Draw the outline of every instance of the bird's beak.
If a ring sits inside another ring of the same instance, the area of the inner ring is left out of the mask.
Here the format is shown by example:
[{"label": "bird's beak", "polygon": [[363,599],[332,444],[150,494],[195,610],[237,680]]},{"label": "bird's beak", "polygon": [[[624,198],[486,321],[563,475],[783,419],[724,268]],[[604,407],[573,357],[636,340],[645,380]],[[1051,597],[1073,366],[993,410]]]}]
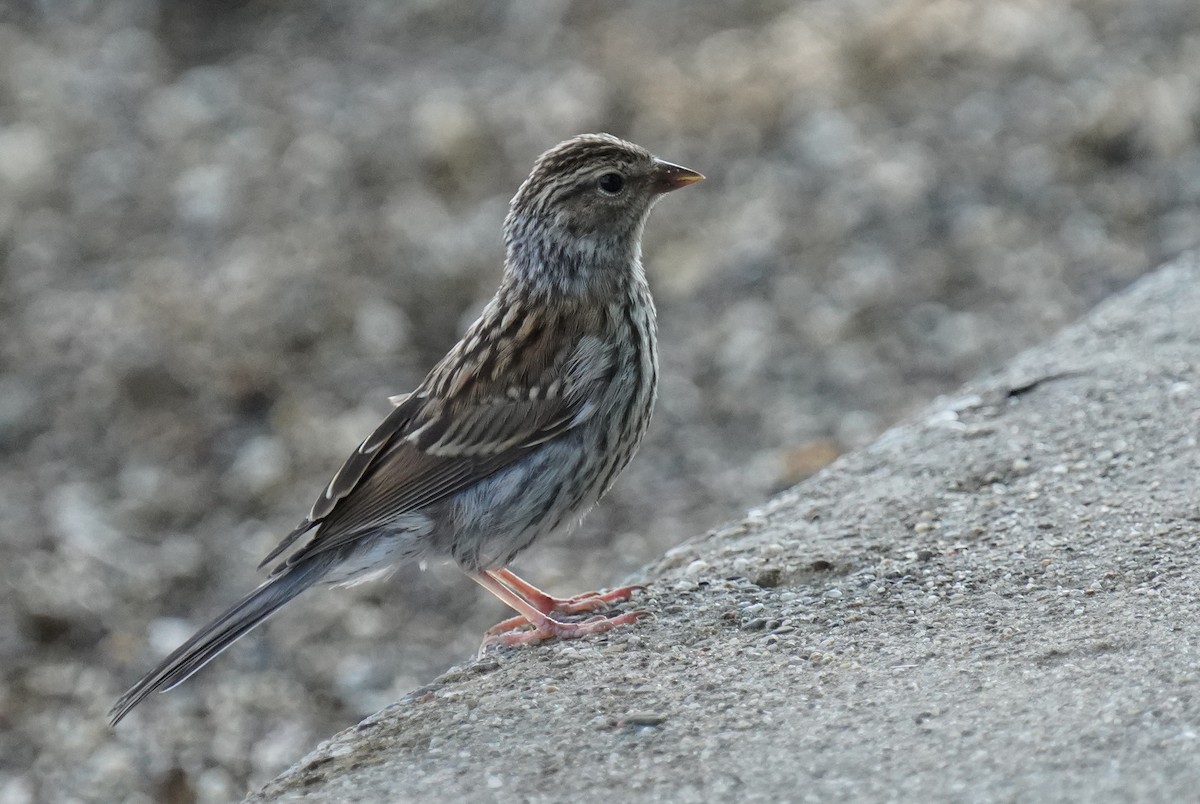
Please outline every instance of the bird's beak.
[{"label": "bird's beak", "polygon": [[669,192],[695,183],[705,178],[702,174],[679,165],[656,159],[656,166],[652,186],[653,192],[659,194]]}]

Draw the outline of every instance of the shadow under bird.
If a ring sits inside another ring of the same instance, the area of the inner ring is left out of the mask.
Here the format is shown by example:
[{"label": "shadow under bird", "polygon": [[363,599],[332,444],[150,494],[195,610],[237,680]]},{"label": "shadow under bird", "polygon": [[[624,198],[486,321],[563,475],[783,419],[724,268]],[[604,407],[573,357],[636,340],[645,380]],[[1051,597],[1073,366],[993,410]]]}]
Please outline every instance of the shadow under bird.
[{"label": "shadow under bird", "polygon": [[[478,319],[413,392],[392,399],[395,408],[339,469],[305,518],[260,564],[276,563],[265,582],[187,640],[133,686],[111,707],[110,724],[115,725],[152,692],[174,688],[301,592],[315,584],[348,585],[386,575],[405,562],[449,556],[478,583],[518,613],[487,631],[483,647],[528,644],[551,638],[575,638],[635,622],[646,612],[634,611],[572,623],[551,617],[592,611],[630,598],[636,586],[562,599],[547,595],[505,567],[536,539],[575,521],[602,497],[634,454],[650,422],[658,375],[655,309],[641,261],[641,237],[650,209],[661,195],[702,180],[702,174],[658,159],[643,148],[607,134],[575,136],[541,155],[513,199],[504,226],[506,258],[501,285]],[[305,535],[308,540],[284,556]]]}]

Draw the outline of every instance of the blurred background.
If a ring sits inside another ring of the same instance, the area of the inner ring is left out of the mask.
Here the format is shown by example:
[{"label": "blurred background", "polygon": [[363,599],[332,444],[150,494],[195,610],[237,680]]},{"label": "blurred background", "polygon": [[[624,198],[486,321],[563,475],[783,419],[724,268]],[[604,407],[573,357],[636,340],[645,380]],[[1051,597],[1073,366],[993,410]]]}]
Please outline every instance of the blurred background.
[{"label": "blurred background", "polygon": [[611,131],[709,175],[709,181],[663,201],[651,219],[644,251],[660,310],[663,377],[657,416],[640,456],[575,534],[538,544],[517,569],[562,594],[615,583],[681,540],[719,524],[878,434],[893,421],[1058,329],[1159,262],[1200,242],[1200,5],[1193,0],[817,0],[805,2],[281,2],[274,0],[10,0],[0,6],[0,785],[0,801],[225,802],[266,781],[316,743],[472,655],[483,630],[507,613],[451,567],[404,571],[387,583],[304,596],[182,688],[149,700],[113,733],[103,717],[115,697],[190,632],[258,582],[257,560],[299,521],[332,472],[388,409],[387,396],[411,389],[492,294],[500,275],[500,225],[511,195],[540,151],[580,131]]}]

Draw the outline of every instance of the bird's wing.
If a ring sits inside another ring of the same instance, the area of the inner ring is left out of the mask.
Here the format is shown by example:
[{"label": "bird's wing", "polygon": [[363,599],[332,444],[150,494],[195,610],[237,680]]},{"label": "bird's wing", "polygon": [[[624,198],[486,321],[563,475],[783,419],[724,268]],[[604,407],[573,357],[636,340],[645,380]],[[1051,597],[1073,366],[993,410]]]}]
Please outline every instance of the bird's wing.
[{"label": "bird's wing", "polygon": [[260,567],[278,558],[302,535],[317,528],[311,540],[273,570],[274,574],[312,555],[342,546],[407,512],[420,509],[468,487],[516,461],[527,452],[583,423],[595,413],[595,389],[612,378],[616,360],[608,342],[590,333],[563,341],[539,330],[507,343],[503,339],[471,351],[471,333],[434,369],[424,383],[398,405],[346,461],[317,500],[307,518],[266,557]]}]

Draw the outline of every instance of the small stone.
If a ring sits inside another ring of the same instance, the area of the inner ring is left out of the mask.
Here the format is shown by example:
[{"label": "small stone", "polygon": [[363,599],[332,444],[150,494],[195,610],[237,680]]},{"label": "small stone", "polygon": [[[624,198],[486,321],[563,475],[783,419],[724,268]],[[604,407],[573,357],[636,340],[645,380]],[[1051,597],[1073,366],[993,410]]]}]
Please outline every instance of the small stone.
[{"label": "small stone", "polygon": [[212,229],[222,227],[233,219],[233,179],[224,165],[207,165],[193,168],[181,175],[173,187],[176,215],[182,225],[199,229]]},{"label": "small stone", "polygon": [[147,628],[147,641],[150,647],[150,652],[156,655],[165,655],[185,641],[195,630],[195,624],[182,618],[168,617],[163,617],[151,621]]},{"label": "small stone", "polygon": [[234,462],[229,471],[228,479],[233,486],[241,487],[250,496],[258,496],[279,483],[286,474],[290,466],[290,454],[281,439],[269,436],[256,436],[246,441],[239,450]]},{"label": "small stone", "polygon": [[634,712],[626,715],[621,721],[623,725],[630,726],[655,727],[660,725],[665,722],[669,718],[666,714],[650,712]]},{"label": "small stone", "polygon": [[34,125],[19,123],[0,130],[0,183],[13,195],[24,195],[41,190],[51,185],[54,180],[54,164],[53,155],[47,145],[51,140]]},{"label": "small stone", "polygon": [[771,567],[762,570],[753,578],[752,582],[761,588],[777,588],[782,582],[782,573],[780,569],[775,567]]},{"label": "small stone", "polygon": [[358,341],[366,352],[377,355],[387,355],[397,353],[405,347],[409,334],[409,325],[403,311],[396,305],[378,298],[368,298],[360,305],[355,318],[355,331]]}]

